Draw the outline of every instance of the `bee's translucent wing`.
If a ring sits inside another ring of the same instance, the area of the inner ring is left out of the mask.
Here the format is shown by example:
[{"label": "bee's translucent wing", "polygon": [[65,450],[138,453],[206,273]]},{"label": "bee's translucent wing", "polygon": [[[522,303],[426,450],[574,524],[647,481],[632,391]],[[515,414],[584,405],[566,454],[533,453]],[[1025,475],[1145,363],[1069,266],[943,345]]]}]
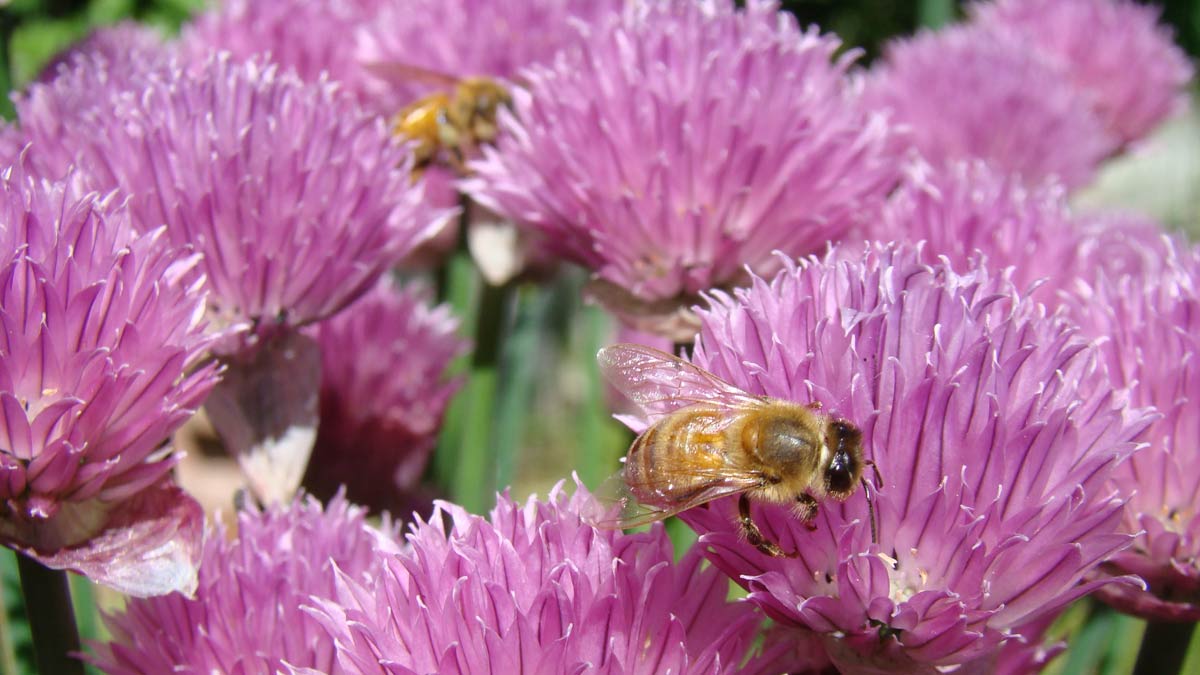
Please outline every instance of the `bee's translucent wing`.
[{"label": "bee's translucent wing", "polygon": [[624,343],[602,348],[596,356],[601,370],[613,385],[631,400],[639,405],[651,419],[694,404],[705,403],[731,410],[741,410],[762,405],[765,398],[752,395],[684,360],[662,351],[642,345]]},{"label": "bee's translucent wing", "polygon": [[460,78],[450,74],[417,65],[390,61],[378,61],[365,64],[364,68],[377,77],[388,82],[402,84],[409,84],[420,83],[452,90],[458,83]]},{"label": "bee's translucent wing", "polygon": [[[687,498],[659,505],[639,502],[626,480],[623,470],[609,477],[594,493],[596,500],[596,510],[586,516],[586,520],[596,527],[603,529],[621,529],[635,527],[659,521],[721,497],[739,494],[761,485],[761,477],[747,472],[729,471],[715,472],[704,472],[706,482]],[[643,492],[652,491],[653,486],[641,486]]]}]

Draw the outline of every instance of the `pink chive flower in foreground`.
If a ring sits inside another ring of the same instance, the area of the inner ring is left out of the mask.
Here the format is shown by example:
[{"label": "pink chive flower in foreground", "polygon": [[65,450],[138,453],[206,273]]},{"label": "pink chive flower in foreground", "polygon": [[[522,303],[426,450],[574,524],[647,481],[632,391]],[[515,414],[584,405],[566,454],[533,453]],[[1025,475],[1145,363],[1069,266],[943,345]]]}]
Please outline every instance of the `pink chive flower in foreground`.
[{"label": "pink chive flower in foreground", "polygon": [[750,591],[749,599],[780,623],[820,633],[834,663],[846,672],[912,672],[967,663],[988,667],[1004,646],[1024,639],[1023,628],[1111,580],[1080,583],[1086,572],[1130,544],[1133,536],[1118,533],[1122,504],[1107,481],[1115,465],[1136,448],[1133,439],[1149,424],[1150,414],[1125,408],[1097,362],[1098,354],[1069,324],[1017,295],[1011,284],[978,266],[961,275],[911,245],[873,246],[861,257],[835,251],[826,259],[790,263],[771,281],[755,278],[752,288],[711,294],[692,361],[746,391],[805,403],[819,400],[826,412],[846,418],[862,429],[865,455],[875,462],[882,486],[871,486],[878,538],[873,543],[865,489],[843,502],[825,501],[810,530],[789,509],[757,505],[751,513],[764,533],[796,558],[766,557],[738,535],[736,499],[725,499],[680,514],[699,534],[714,563]]},{"label": "pink chive flower in foreground", "polygon": [[533,64],[550,62],[559,50],[578,41],[579,33],[573,22],[592,24],[621,7],[622,0],[507,0],[501,3],[488,0],[380,0],[373,19],[362,24],[353,38],[356,58],[371,80],[367,89],[372,104],[388,115],[433,89],[446,89],[446,83],[417,74],[422,70],[454,78],[485,76],[513,82],[522,68]]},{"label": "pink chive flower in foreground", "polygon": [[1101,569],[1109,574],[1137,574],[1149,584],[1147,590],[1126,586],[1107,586],[1100,591],[1100,597],[1123,611],[1154,620],[1200,621],[1200,520],[1197,516],[1200,478],[1194,468],[1200,457],[1200,419],[1194,410],[1200,394],[1200,256],[1189,244],[1163,236],[1157,243],[1166,250],[1159,269],[1122,276],[1100,274],[1089,284],[1081,283],[1074,302],[1067,305],[1086,332],[1100,339],[1100,348],[1117,387],[1129,387],[1131,400],[1135,405],[1153,405],[1163,414],[1142,438],[1150,445],[1116,470],[1112,483],[1130,497],[1123,513],[1122,530],[1138,534],[1132,547],[1115,555]]},{"label": "pink chive flower in foreground", "polygon": [[1158,23],[1161,8],[1125,0],[1000,0],[970,4],[973,23],[986,30],[1008,33],[1007,39],[1020,39],[1026,44],[1023,48],[1037,51],[1056,61],[1071,79],[1073,86],[1084,92],[1110,134],[1123,145],[1140,139],[1185,103],[1185,88],[1193,75],[1193,69],[1186,54],[1174,44],[1171,30]]},{"label": "pink chive flower in foreground", "polygon": [[348,498],[375,511],[386,510],[402,516],[416,508],[418,482],[433,449],[446,405],[462,381],[445,377],[449,362],[464,351],[467,344],[457,336],[458,322],[446,305],[431,307],[425,289],[417,287],[399,288],[390,280],[385,279],[349,308],[312,328],[321,353],[320,426],[303,486],[321,499],[330,496],[344,483]]},{"label": "pink chive flower in foreground", "polygon": [[589,29],[577,47],[560,53],[553,64],[523,71],[529,88],[516,90],[513,115],[501,114],[501,138],[471,168],[478,174],[463,185],[474,199],[540,233],[552,251],[592,270],[607,292],[596,294],[629,320],[644,316],[640,330],[662,325],[662,317],[693,302],[701,290],[744,282],[746,265],[763,272],[778,268],[776,249],[795,255],[820,250],[855,227],[859,216],[876,208],[898,177],[893,158],[885,152],[889,132],[882,116],[863,112],[845,75],[856,53],[835,56],[838,39],[799,29],[794,19],[771,3],[754,1],[741,11],[725,0],[706,2],[633,3],[621,14]]},{"label": "pink chive flower in foreground", "polygon": [[208,342],[201,319],[205,301],[197,283],[187,283],[197,259],[167,245],[162,229],[137,234],[116,197],[87,193],[75,174],[58,183],[32,178],[19,163],[0,172],[0,431],[0,541],[53,568],[70,569],[129,594],[142,595],[194,590],[203,516],[199,505],[172,483],[169,474],[177,459],[164,442],[192,413],[215,383],[214,366],[199,364]]},{"label": "pink chive flower in foreground", "polygon": [[339,494],[324,508],[313,498],[299,498],[287,505],[239,513],[237,536],[231,540],[220,526],[210,532],[205,543],[198,590],[192,600],[179,594],[129,601],[121,612],[105,618],[113,639],[107,643],[93,643],[87,659],[110,675],[135,675],[177,672],[273,675],[299,667],[333,675],[344,673],[335,663],[335,647],[315,618],[304,609],[318,598],[333,597],[338,575],[368,584],[382,573],[384,557],[400,550],[395,534],[386,522],[381,531],[366,523],[364,509],[350,505]]},{"label": "pink chive flower in foreground", "polygon": [[[569,499],[559,485],[545,502],[531,500],[522,506],[503,495],[488,519],[441,502],[428,522],[418,521],[408,537],[411,549],[388,560],[379,577],[368,581],[341,576],[336,596],[318,602],[314,611],[338,646],[339,666],[347,673],[622,673],[741,672],[762,617],[748,604],[726,602],[727,582],[717,569],[704,565],[697,549],[675,564],[670,542],[661,526],[636,534],[597,530],[581,521],[580,511],[591,508],[591,500],[582,487]],[[764,667],[789,645],[780,642],[774,651],[747,665],[749,672],[785,672],[782,662]]]},{"label": "pink chive flower in foreground", "polygon": [[885,48],[883,57],[866,76],[864,97],[870,105],[890,112],[894,121],[910,132],[903,138],[933,165],[941,165],[954,160],[976,158],[984,160],[996,169],[1021,175],[1025,180],[1036,183],[1052,175],[1072,189],[1087,183],[1102,160],[1112,153],[1116,144],[1091,107],[1087,96],[1075,87],[1060,65],[1016,39],[961,24],[938,31],[924,31],[911,38],[894,41]]},{"label": "pink chive flower in foreground", "polygon": [[[98,184],[119,188],[130,197],[136,224],[148,228],[163,224],[172,243],[193,245],[204,257],[210,312],[222,326],[249,322],[265,332],[274,326],[297,327],[335,313],[373,286],[379,275],[433,231],[447,215],[423,206],[420,187],[410,184],[406,152],[391,141],[382,121],[363,113],[331,84],[308,84],[255,61],[236,63],[225,53],[188,67],[176,61],[146,74],[143,91],[116,94],[96,106],[87,119],[60,139],[35,137],[35,145],[60,145],[75,152]],[[85,61],[73,77],[84,79],[104,64]],[[42,122],[33,110],[20,112],[22,121]]]},{"label": "pink chive flower in foreground", "polygon": [[376,14],[383,2],[379,0],[224,0],[182,26],[179,44],[180,52],[193,61],[203,61],[215,52],[228,51],[235,60],[270,60],[285,70],[292,70],[304,81],[316,82],[328,76],[355,93],[366,76],[354,56],[354,43],[351,37],[358,26],[376,19]]}]

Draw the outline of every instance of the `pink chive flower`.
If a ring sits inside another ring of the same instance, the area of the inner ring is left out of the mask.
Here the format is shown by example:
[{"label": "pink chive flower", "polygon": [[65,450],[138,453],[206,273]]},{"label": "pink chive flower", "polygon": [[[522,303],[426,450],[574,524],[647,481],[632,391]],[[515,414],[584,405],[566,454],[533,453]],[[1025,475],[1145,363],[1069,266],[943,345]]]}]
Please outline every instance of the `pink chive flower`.
[{"label": "pink chive flower", "polygon": [[[51,59],[38,76],[38,82],[49,83],[65,69],[70,69],[78,59],[100,59],[109,64],[110,70],[126,72],[145,68],[147,63],[160,61],[169,54],[171,48],[167,46],[161,33],[149,26],[133,21],[126,21],[114,25],[98,28]],[[93,88],[78,93],[83,96],[95,93]]]},{"label": "pink chive flower", "polygon": [[941,165],[954,160],[980,158],[1002,171],[1016,173],[1035,183],[1053,175],[1072,189],[1089,182],[1098,164],[1115,150],[1116,144],[1090,106],[1089,98],[1075,87],[1057,63],[1019,41],[966,24],[935,32],[929,31],[887,45],[882,58],[865,79],[865,99],[873,106],[890,112],[895,122],[909,130],[904,139],[932,164]]},{"label": "pink chive flower", "polygon": [[625,12],[587,30],[577,47],[560,53],[552,65],[526,69],[527,89],[516,90],[513,114],[502,114],[500,140],[470,167],[478,174],[463,185],[473,199],[539,232],[553,252],[586,267],[632,305],[668,313],[678,304],[690,304],[701,290],[743,282],[747,264],[759,272],[777,269],[776,249],[795,255],[815,251],[844,236],[863,213],[874,210],[898,177],[883,117],[862,111],[845,74],[856,54],[835,55],[838,39],[799,29],[794,19],[771,3],[754,1],[741,11],[725,0],[706,2],[632,3]]},{"label": "pink chive flower", "polygon": [[[382,120],[366,115],[328,83],[307,84],[275,67],[254,62],[235,63],[226,53],[186,67],[176,61],[144,74],[142,91],[116,93],[96,104],[87,117],[55,139],[34,132],[34,146],[58,146],[74,152],[98,185],[117,187],[130,196],[135,222],[148,229],[164,223],[170,241],[202,252],[211,313],[219,327],[250,324],[265,332],[275,327],[297,327],[332,315],[372,287],[382,273],[436,229],[448,214],[427,208],[409,177],[407,153],[391,140]],[[53,129],[35,110],[19,110],[27,129]],[[102,64],[86,61],[72,76],[81,81],[102,68]]]},{"label": "pink chive flower", "polygon": [[354,91],[366,76],[354,58],[354,43],[351,37],[360,25],[378,20],[377,13],[383,4],[382,0],[223,0],[214,7],[196,16],[181,28],[179,47],[182,54],[195,61],[203,61],[215,52],[229,52],[234,60],[270,60],[285,70],[292,70],[303,80],[315,83],[327,76]]},{"label": "pink chive flower", "polygon": [[70,569],[127,593],[142,595],[193,589],[203,516],[199,505],[172,484],[169,474],[177,459],[164,442],[192,413],[215,383],[214,366],[200,364],[208,343],[201,320],[205,303],[198,284],[187,282],[197,261],[184,250],[167,247],[162,229],[137,234],[116,197],[86,193],[77,174],[56,183],[33,178],[20,163],[0,172],[0,419],[0,542],[55,568]]},{"label": "pink chive flower", "polygon": [[559,50],[577,41],[579,33],[576,23],[591,24],[621,7],[621,0],[510,0],[502,3],[485,0],[379,0],[377,11],[370,21],[362,24],[354,36],[355,54],[359,65],[367,69],[369,98],[387,115],[433,89],[446,89],[444,84],[405,71],[413,68],[455,78],[485,76],[507,81],[514,81],[522,68],[533,64],[550,62]]},{"label": "pink chive flower", "polygon": [[[503,496],[487,519],[440,501],[428,522],[418,521],[408,537],[411,549],[389,560],[378,577],[365,582],[342,574],[335,597],[317,602],[313,611],[338,645],[338,663],[345,673],[620,673],[741,672],[761,619],[749,604],[726,602],[726,579],[694,550],[675,564],[671,545],[660,525],[637,535],[595,529],[583,522],[579,512],[593,507],[582,487],[569,499],[559,485],[544,503],[532,499],[523,506]],[[774,652],[758,656],[764,661],[780,657]],[[782,666],[769,672],[786,672]]]},{"label": "pink chive flower", "polygon": [[945,258],[956,271],[967,272],[982,253],[990,270],[1012,268],[1011,279],[1018,289],[1028,291],[1040,280],[1053,277],[1052,287],[1061,287],[1068,282],[1061,276],[1069,271],[1085,235],[1085,229],[1077,223],[1068,206],[1066,191],[1054,180],[1031,186],[1013,175],[999,171],[979,160],[951,162],[937,169],[920,160],[906,167],[905,179],[890,197],[881,217],[868,232],[874,238],[883,241],[924,241],[926,253]]},{"label": "pink chive flower", "polygon": [[1007,39],[1019,39],[1025,42],[1024,49],[1033,49],[1056,61],[1069,76],[1074,86],[1084,92],[1110,134],[1123,145],[1144,137],[1173,112],[1185,105],[1185,88],[1194,73],[1187,55],[1174,44],[1171,29],[1158,24],[1161,8],[1125,0],[999,0],[994,2],[979,2],[971,6],[972,21],[985,30],[1012,33]]},{"label": "pink chive flower", "polygon": [[1123,513],[1122,530],[1138,534],[1132,547],[1113,556],[1102,569],[1109,574],[1137,574],[1148,583],[1148,590],[1113,586],[1101,590],[1100,597],[1121,610],[1154,620],[1200,621],[1200,520],[1197,516],[1200,479],[1193,467],[1200,458],[1200,418],[1194,413],[1200,391],[1200,254],[1190,245],[1163,235],[1147,253],[1147,258],[1165,249],[1158,268],[1125,275],[1097,274],[1091,284],[1081,284],[1069,309],[1086,332],[1097,337],[1115,387],[1128,387],[1133,405],[1153,405],[1163,414],[1142,438],[1150,445],[1116,470],[1112,483],[1130,498]]},{"label": "pink chive flower", "polygon": [[434,446],[445,408],[462,381],[445,377],[450,361],[465,351],[466,343],[457,334],[459,324],[447,305],[432,307],[423,287],[400,288],[385,278],[369,293],[342,312],[312,328],[321,353],[320,421],[315,446],[303,485],[321,499],[333,494],[344,484],[348,498],[375,511],[386,510],[401,516],[412,511],[420,478]]},{"label": "pink chive flower", "polygon": [[960,275],[914,246],[870,247],[862,257],[835,252],[826,259],[789,263],[770,282],[756,277],[750,289],[711,293],[692,361],[750,393],[821,405],[826,413],[846,418],[862,430],[865,455],[879,471],[867,470],[877,529],[874,543],[865,488],[844,502],[825,501],[810,529],[786,508],[756,505],[751,512],[760,529],[795,558],[766,557],[739,536],[736,499],[719,500],[680,515],[698,532],[712,562],[749,590],[749,598],[778,622],[820,633],[835,665],[847,672],[901,672],[991,661],[1006,644],[1023,639],[1022,628],[1111,580],[1079,583],[1089,570],[1130,544],[1133,537],[1118,532],[1123,502],[1106,482],[1114,465],[1136,448],[1133,439],[1149,424],[1150,414],[1126,408],[1097,363],[1098,355],[1070,324],[1017,295],[1012,285],[977,266]]},{"label": "pink chive flower", "polygon": [[335,647],[321,626],[304,608],[319,598],[333,597],[338,576],[369,584],[381,574],[385,557],[400,550],[388,523],[379,530],[366,523],[364,509],[350,505],[339,494],[324,509],[313,497],[305,498],[261,512],[252,509],[238,514],[237,538],[229,538],[220,526],[209,532],[204,548],[199,587],[193,599],[177,594],[128,602],[121,613],[106,617],[105,623],[113,638],[107,643],[93,643],[86,659],[110,675],[138,675],[150,673],[237,673],[247,675],[274,675],[292,668],[307,668],[332,675],[344,673],[335,663]]}]

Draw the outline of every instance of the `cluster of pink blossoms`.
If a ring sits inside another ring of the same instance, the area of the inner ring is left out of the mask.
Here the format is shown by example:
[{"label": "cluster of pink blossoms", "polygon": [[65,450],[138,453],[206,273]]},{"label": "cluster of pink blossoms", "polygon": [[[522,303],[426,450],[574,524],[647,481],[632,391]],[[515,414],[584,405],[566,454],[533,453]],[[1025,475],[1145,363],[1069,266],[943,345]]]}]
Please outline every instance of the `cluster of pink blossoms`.
[{"label": "cluster of pink blossoms", "polygon": [[[893,42],[869,69],[836,36],[803,26],[771,0],[315,0],[226,0],[167,39],[133,24],[103,30],[61,55],[15,101],[17,121],[0,129],[0,542],[50,567],[74,570],[133,596],[86,658],[108,673],[527,673],[1034,672],[1062,647],[1043,643],[1049,623],[1071,602],[1090,593],[1124,611],[1159,620],[1200,619],[1200,520],[1193,457],[1199,452],[1200,253],[1139,214],[1075,213],[1067,199],[1110,157],[1130,149],[1179,107],[1193,70],[1152,11],[1127,0],[997,0],[974,3],[963,22]],[[694,343],[690,361],[751,394],[816,404],[860,428],[871,485],[841,502],[825,501],[810,524],[780,506],[752,504],[750,518],[791,557],[769,557],[743,537],[736,498],[718,499],[679,514],[700,539],[677,560],[663,526],[634,534],[595,528],[587,515],[602,507],[581,485],[520,504],[504,493],[486,519],[433,497],[420,483],[457,380],[444,373],[465,348],[456,319],[421,288],[391,279],[398,264],[451,222],[459,196],[514,226],[538,257],[586,267],[590,293],[624,325],[676,344]],[[499,111],[497,141],[470,156],[461,176],[435,165],[420,178],[390,116],[445,83],[444,77],[492,76],[512,90],[513,106]],[[234,533],[204,523],[201,507],[174,482],[172,434],[202,405],[267,506],[242,509]],[[367,523],[368,510],[415,516],[411,529]]]}]

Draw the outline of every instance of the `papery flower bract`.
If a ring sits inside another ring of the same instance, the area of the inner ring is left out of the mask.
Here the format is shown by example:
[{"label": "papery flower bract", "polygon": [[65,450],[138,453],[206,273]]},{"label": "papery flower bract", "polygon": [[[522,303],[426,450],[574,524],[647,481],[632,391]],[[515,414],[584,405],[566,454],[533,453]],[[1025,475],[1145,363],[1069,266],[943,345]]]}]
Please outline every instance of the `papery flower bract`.
[{"label": "papery flower bract", "polygon": [[378,13],[383,4],[382,0],[222,0],[218,6],[196,16],[182,27],[179,43],[181,52],[189,59],[202,62],[215,52],[228,51],[235,60],[269,60],[291,70],[306,81],[317,82],[326,75],[344,85],[348,90],[358,93],[366,75],[354,57],[354,41],[350,38],[361,24],[379,20]]},{"label": "papery flower bract", "polygon": [[335,598],[320,601],[314,612],[330,632],[339,647],[339,663],[347,673],[623,673],[740,672],[762,618],[747,604],[726,602],[726,579],[694,549],[676,565],[669,539],[660,525],[636,535],[595,529],[581,520],[580,512],[593,508],[582,487],[569,499],[559,485],[545,503],[531,499],[524,507],[502,496],[488,520],[441,501],[428,522],[418,521],[408,538],[412,549],[390,560],[378,578],[368,582],[342,577]]},{"label": "papery flower bract", "polygon": [[901,136],[935,166],[959,159],[979,158],[1002,171],[1017,173],[1032,183],[1054,176],[1073,189],[1089,181],[1099,163],[1115,149],[1117,141],[1106,132],[1088,100],[1056,63],[1017,40],[967,25],[960,25],[892,42],[884,49],[884,56],[865,78],[864,99],[874,106],[891,112],[894,122],[907,128],[908,134]]},{"label": "papery flower bract", "polygon": [[237,537],[230,540],[220,526],[209,533],[204,548],[199,587],[193,600],[177,594],[129,601],[122,612],[106,617],[105,623],[112,636],[111,642],[91,644],[93,652],[85,658],[110,675],[144,675],[176,672],[269,675],[287,671],[287,667],[308,668],[332,675],[342,673],[335,664],[335,647],[315,618],[302,609],[316,598],[334,597],[336,574],[368,584],[381,573],[385,558],[400,549],[396,535],[385,522],[382,531],[367,524],[363,508],[352,506],[339,494],[324,508],[311,496],[261,512],[255,510],[239,512]]},{"label": "papery flower bract", "polygon": [[375,511],[385,510],[404,516],[415,508],[415,489],[436,442],[445,408],[462,381],[446,379],[445,372],[451,360],[465,350],[466,343],[457,336],[458,322],[446,305],[431,307],[425,289],[418,287],[400,288],[387,279],[340,314],[312,327],[321,352],[320,425],[303,486],[321,499],[333,494],[344,483],[348,498]]},{"label": "papery flower bract", "polygon": [[[391,141],[382,121],[366,114],[328,83],[308,84],[255,61],[236,63],[225,53],[198,64],[174,63],[147,73],[143,91],[102,100],[86,121],[57,139],[34,135],[35,146],[61,145],[75,152],[99,185],[117,187],[130,196],[136,224],[146,228],[164,224],[170,241],[192,245],[204,255],[210,311],[220,326],[252,323],[265,332],[276,326],[297,327],[333,314],[370,288],[385,270],[437,228],[448,214],[431,210],[422,203],[420,187],[411,185],[406,152]],[[72,77],[83,80],[102,67],[82,62]],[[34,111],[22,111],[22,123],[34,115]]]},{"label": "papery flower bract", "polygon": [[1028,42],[1023,48],[1036,50],[1056,60],[1070,77],[1074,86],[1085,92],[1110,134],[1124,144],[1140,139],[1185,103],[1184,90],[1194,72],[1186,54],[1174,44],[1171,30],[1158,24],[1161,8],[1125,0],[998,0],[993,2],[979,2],[971,5],[972,21],[983,29],[1012,33]]},{"label": "papery flower bract", "polygon": [[[1114,472],[1113,484],[1130,497],[1124,512],[1123,530],[1139,534],[1132,548],[1117,554],[1102,569],[1111,574],[1137,574],[1147,582],[1149,590],[1113,586],[1102,590],[1099,596],[1123,611],[1154,620],[1189,621],[1200,620],[1200,477],[1194,469],[1200,455],[1200,420],[1195,407],[1200,397],[1200,254],[1188,244],[1161,235],[1155,246],[1163,252],[1158,269],[1136,269],[1130,274],[1095,274],[1090,283],[1081,283],[1073,303],[1065,303],[1085,331],[1098,339],[1115,387],[1128,387],[1133,404],[1154,406],[1163,414],[1143,437],[1150,445]],[[1160,251],[1146,248],[1147,258]]]},{"label": "papery flower bract", "polygon": [[382,0],[372,20],[361,25],[354,38],[356,59],[373,76],[367,87],[372,105],[389,115],[440,84],[415,75],[391,74],[388,67],[394,65],[425,70],[453,78],[485,76],[513,82],[521,68],[538,63],[548,63],[560,49],[578,40],[579,34],[573,22],[593,23],[621,6],[621,0],[509,0],[502,2],[487,0]]},{"label": "papery flower bract", "polygon": [[199,363],[208,345],[201,319],[205,302],[197,283],[185,283],[197,261],[186,250],[168,248],[161,229],[138,235],[114,196],[101,197],[84,191],[77,174],[55,183],[34,178],[18,163],[0,174],[0,409],[0,504],[0,542],[20,550],[51,567],[72,569],[130,594],[150,594],[193,589],[203,516],[197,503],[173,485],[168,475],[177,458],[163,446],[173,431],[187,419],[215,383],[214,365]]},{"label": "papery flower bract", "polygon": [[778,268],[772,249],[798,254],[821,250],[827,241],[842,238],[863,212],[874,209],[898,177],[893,158],[885,153],[888,137],[883,117],[863,112],[845,75],[855,53],[835,57],[838,39],[798,29],[795,20],[770,3],[754,1],[741,11],[725,0],[706,2],[633,3],[624,13],[590,29],[577,47],[560,53],[553,65],[524,70],[529,89],[516,90],[513,114],[501,113],[501,137],[472,167],[478,175],[463,184],[472,197],[499,213],[536,229],[553,251],[592,270],[600,279],[645,304],[691,302],[700,290],[742,282],[746,264],[760,271]]},{"label": "papery flower bract", "polygon": [[879,540],[874,544],[864,489],[842,503],[824,502],[811,530],[790,511],[771,505],[754,507],[754,518],[767,536],[797,557],[769,559],[739,536],[736,499],[719,500],[680,515],[699,532],[713,562],[750,590],[750,599],[778,621],[820,632],[834,662],[843,670],[920,671],[990,658],[1024,626],[1105,582],[1079,583],[1084,574],[1132,541],[1117,531],[1122,507],[1106,482],[1113,465],[1136,448],[1132,439],[1148,424],[1149,414],[1125,409],[1097,363],[1097,355],[1066,321],[1046,315],[1042,306],[1019,298],[1009,284],[978,266],[960,276],[941,263],[927,264],[919,247],[873,247],[862,258],[835,251],[824,261],[810,259],[789,265],[770,282],[756,278],[751,289],[712,294],[692,361],[749,392],[800,402],[820,402],[827,413],[845,417],[862,429],[865,453],[877,466],[880,486],[870,486]]}]

